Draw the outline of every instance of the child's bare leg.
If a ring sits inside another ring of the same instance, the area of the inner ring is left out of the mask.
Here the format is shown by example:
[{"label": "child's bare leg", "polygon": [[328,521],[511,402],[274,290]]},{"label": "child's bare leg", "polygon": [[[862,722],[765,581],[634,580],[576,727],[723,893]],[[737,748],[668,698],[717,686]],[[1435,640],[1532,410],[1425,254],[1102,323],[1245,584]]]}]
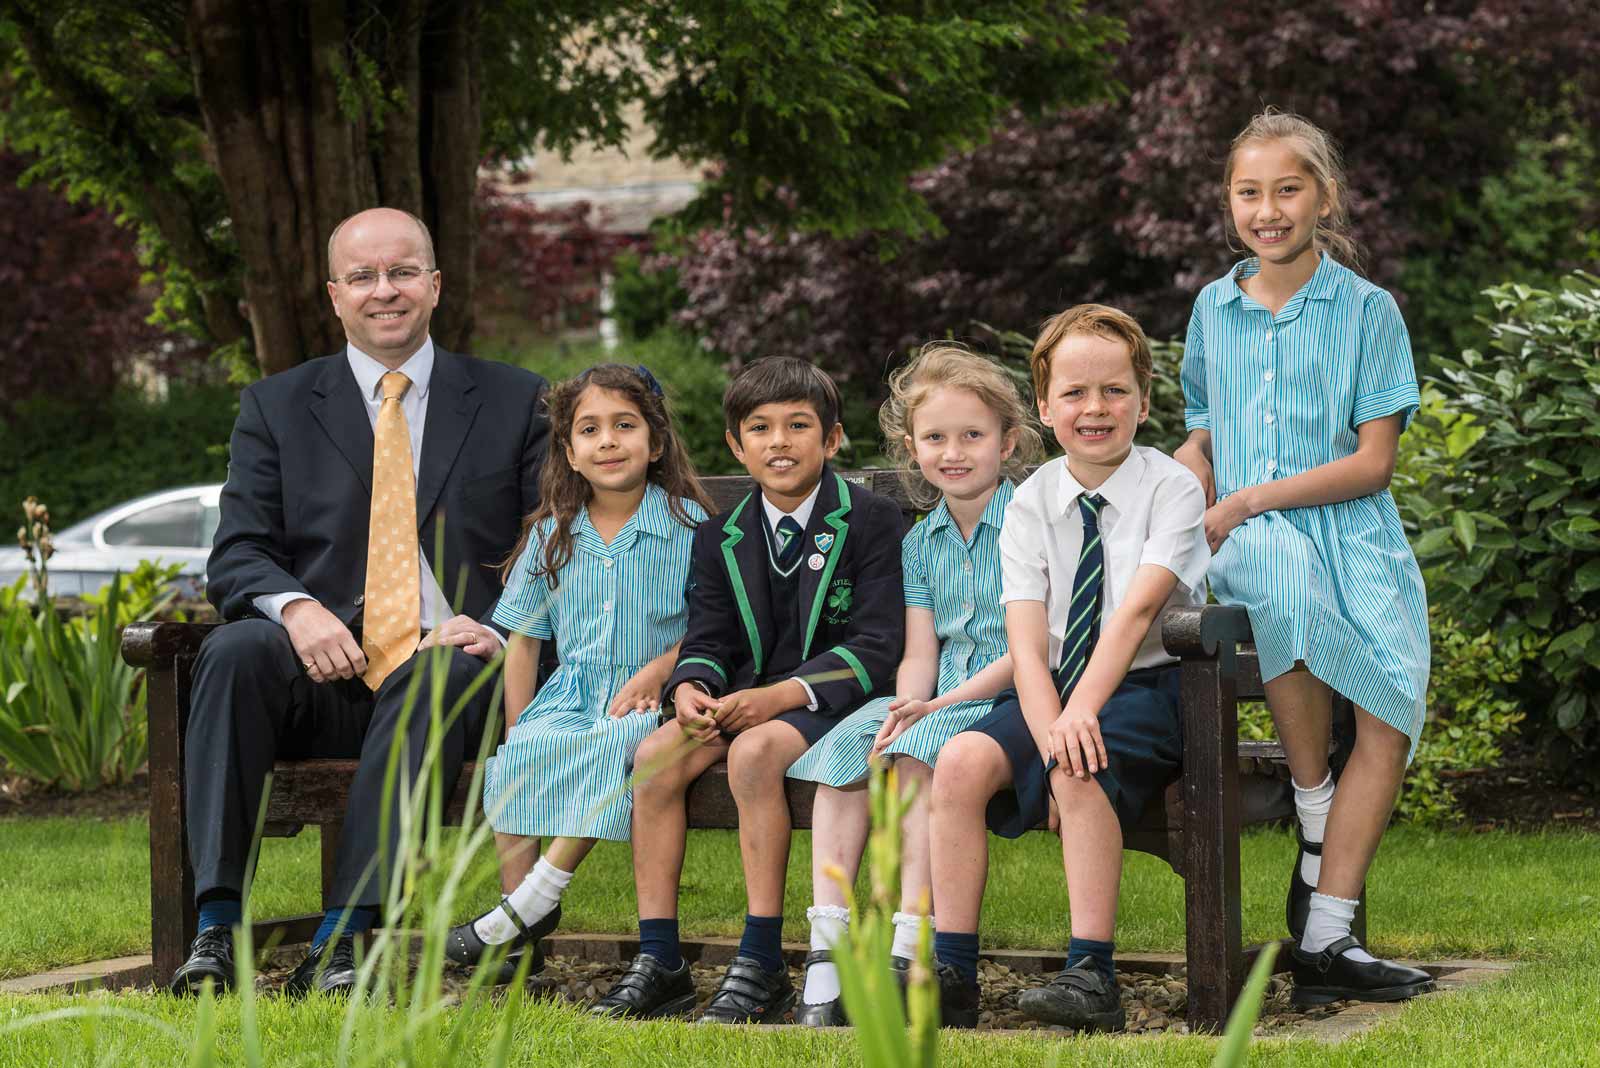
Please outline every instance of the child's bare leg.
[{"label": "child's bare leg", "polygon": [[1118,819],[1105,792],[1095,779],[1079,779],[1065,773],[1059,767],[1051,773],[1051,787],[1058,806],[1063,856],[1069,899],[1072,938],[1106,942],[1113,941],[1122,863],[1123,837]]},{"label": "child's bare leg", "polygon": [[536,836],[527,836],[495,832],[495,843],[500,869],[500,882],[502,894],[508,894],[521,884],[533,867],[541,849],[541,839]]},{"label": "child's bare leg", "polygon": [[791,827],[784,785],[786,771],[809,747],[804,737],[795,727],[777,719],[743,731],[733,741],[728,750],[728,774],[730,789],[738,806],[740,843],[750,915],[769,917],[782,915],[784,887],[791,834]]},{"label": "child's bare leg", "polygon": [[712,743],[684,749],[685,736],[675,722],[663,725],[640,745],[635,757],[635,771],[632,848],[640,919],[675,919],[678,912],[678,893],[685,850],[687,825],[686,791],[695,778],[726,755],[728,747],[720,738]]},{"label": "child's bare leg", "polygon": [[1264,684],[1267,702],[1283,745],[1293,780],[1303,788],[1309,789],[1323,782],[1328,774],[1328,750],[1331,728],[1331,689],[1309,672],[1301,661],[1294,668]]},{"label": "child's bare leg", "polygon": [[569,873],[574,872],[595,846],[597,838],[576,838],[563,836],[553,839],[548,850],[543,858],[556,868]]},{"label": "child's bare leg", "polygon": [[827,872],[830,866],[837,866],[848,884],[853,885],[858,872],[868,834],[870,818],[867,792],[863,784],[839,789],[819,783],[813,803],[812,868],[814,903],[820,906],[845,906],[847,902],[844,890]]},{"label": "child's bare leg", "polygon": [[1394,807],[1404,773],[1410,738],[1363,710],[1357,709],[1357,736],[1353,750],[1343,772],[1328,819],[1318,893],[1346,899],[1357,899]]},{"label": "child's bare leg", "polygon": [[933,779],[933,769],[919,760],[906,756],[897,756],[895,766],[902,793],[911,793],[911,802],[902,819],[902,855],[900,912],[910,915],[924,915],[932,911],[932,888],[930,865],[930,795]]},{"label": "child's bare leg", "polygon": [[988,867],[986,808],[991,797],[1011,782],[1010,762],[998,743],[986,735],[967,731],[948,741],[941,752],[930,793],[930,878],[940,930],[976,934]]}]

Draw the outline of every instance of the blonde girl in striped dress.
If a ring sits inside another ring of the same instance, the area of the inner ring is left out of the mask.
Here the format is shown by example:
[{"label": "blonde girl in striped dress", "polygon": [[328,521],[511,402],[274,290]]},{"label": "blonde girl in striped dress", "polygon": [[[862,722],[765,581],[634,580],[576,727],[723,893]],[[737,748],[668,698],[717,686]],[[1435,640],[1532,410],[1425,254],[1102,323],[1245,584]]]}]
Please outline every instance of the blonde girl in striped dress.
[{"label": "blonde girl in striped dress", "polygon": [[[1198,476],[1210,499],[1204,525],[1213,552],[1210,584],[1220,602],[1248,608],[1266,692],[1294,781],[1300,845],[1286,903],[1296,1000],[1303,1005],[1341,999],[1400,1000],[1432,987],[1427,973],[1376,959],[1350,934],[1355,911],[1424,718],[1430,654],[1425,588],[1389,490],[1400,435],[1419,405],[1408,333],[1392,296],[1347,268],[1357,251],[1347,234],[1345,177],[1326,133],[1297,116],[1270,111],[1256,117],[1233,142],[1225,168],[1226,223],[1251,255],[1201,292],[1193,310],[1182,371],[1189,439],[1174,455]],[[1328,761],[1332,694],[1335,690],[1357,706],[1357,740],[1335,791]]]},{"label": "blonde girl in striped dress", "polygon": [[[543,965],[536,943],[559,923],[559,901],[577,867],[598,839],[629,839],[632,796],[625,786],[634,751],[656,727],[659,693],[674,664],[687,619],[685,597],[694,527],[706,517],[709,502],[670,420],[660,386],[647,369],[606,363],[552,389],[547,400],[553,439],[542,474],[540,506],[527,520],[493,618],[511,632],[503,668],[507,737],[486,767],[483,804],[496,836],[504,897],[496,907],[449,932],[446,953],[458,963],[475,964],[492,946],[506,946],[514,969],[516,952],[535,953],[532,971]],[[541,644],[556,641],[560,667],[534,692]],[[541,838],[552,839],[540,857]]]},{"label": "blonde girl in striped dress", "polygon": [[789,769],[788,776],[818,782],[813,813],[813,907],[808,910],[812,947],[797,1021],[819,1026],[843,1023],[837,975],[829,951],[843,933],[848,914],[840,886],[823,872],[835,864],[854,880],[869,831],[865,785],[870,759],[894,760],[901,784],[917,793],[904,825],[901,909],[896,915],[893,953],[902,967],[914,953],[920,920],[931,899],[926,798],[934,764],[944,743],[988,712],[993,698],[1012,682],[1002,606],[998,536],[1014,487],[1040,452],[1041,440],[1016,385],[998,364],[950,343],[933,343],[890,378],[891,396],[879,411],[888,451],[899,460],[908,494],[915,503],[932,510],[902,540],[907,643],[897,675],[896,697],[871,701],[839,725]]}]

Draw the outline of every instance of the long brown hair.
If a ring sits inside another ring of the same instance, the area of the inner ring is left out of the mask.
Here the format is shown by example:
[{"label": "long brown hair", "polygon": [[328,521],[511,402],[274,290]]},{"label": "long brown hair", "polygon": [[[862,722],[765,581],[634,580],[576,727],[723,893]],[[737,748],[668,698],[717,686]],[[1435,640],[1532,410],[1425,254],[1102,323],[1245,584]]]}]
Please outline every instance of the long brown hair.
[{"label": "long brown hair", "polygon": [[709,514],[712,505],[675,430],[660,385],[644,366],[632,367],[615,363],[596,365],[569,380],[555,385],[546,393],[545,404],[551,428],[551,439],[541,475],[539,506],[525,518],[518,543],[501,567],[501,579],[505,580],[543,519],[553,519],[549,536],[544,542],[542,566],[534,573],[545,576],[552,591],[557,587],[559,570],[571,560],[573,552],[572,522],[592,497],[592,486],[571,466],[567,454],[579,400],[590,386],[625,396],[640,412],[648,429],[652,452],[659,447],[660,457],[648,463],[647,478],[667,492],[669,509],[675,520],[692,529],[697,523],[684,506],[684,500],[694,501]]},{"label": "long brown hair", "polygon": [[1330,252],[1337,261],[1356,270],[1361,270],[1361,249],[1351,232],[1348,208],[1346,171],[1337,145],[1325,131],[1303,117],[1269,107],[1252,118],[1233,140],[1226,160],[1222,186],[1224,226],[1230,249],[1236,251],[1234,240],[1242,241],[1234,227],[1229,199],[1236,155],[1245,145],[1277,141],[1286,144],[1306,168],[1318,189],[1319,198],[1329,207],[1328,215],[1317,219],[1313,233],[1314,248]]}]

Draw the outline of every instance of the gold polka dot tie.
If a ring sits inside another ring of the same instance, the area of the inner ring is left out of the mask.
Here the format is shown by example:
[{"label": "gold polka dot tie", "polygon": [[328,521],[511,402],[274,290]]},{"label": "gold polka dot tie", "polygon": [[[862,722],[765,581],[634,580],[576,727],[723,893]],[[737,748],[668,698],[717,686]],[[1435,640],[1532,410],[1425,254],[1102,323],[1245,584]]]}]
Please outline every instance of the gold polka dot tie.
[{"label": "gold polka dot tie", "polygon": [[410,434],[400,399],[412,383],[406,375],[392,371],[382,378],[383,399],[375,427],[371,509],[363,610],[363,650],[368,664],[363,680],[375,692],[387,676],[415,652],[420,638],[420,585],[415,486]]}]

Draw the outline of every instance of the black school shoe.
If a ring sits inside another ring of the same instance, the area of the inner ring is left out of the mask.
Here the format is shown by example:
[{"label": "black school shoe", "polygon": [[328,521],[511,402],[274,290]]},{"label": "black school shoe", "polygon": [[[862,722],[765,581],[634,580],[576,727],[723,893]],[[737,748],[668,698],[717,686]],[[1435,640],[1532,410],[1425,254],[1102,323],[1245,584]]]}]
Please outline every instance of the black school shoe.
[{"label": "black school shoe", "polygon": [[1404,1000],[1435,989],[1435,982],[1426,971],[1382,960],[1364,964],[1342,955],[1351,948],[1364,948],[1354,936],[1344,936],[1318,953],[1308,953],[1295,946],[1291,947],[1291,972],[1294,982],[1292,1000],[1296,1006],[1320,1005],[1342,1000],[1388,1002]]},{"label": "black school shoe", "polygon": [[1084,957],[1061,972],[1047,985],[1025,991],[1019,997],[1019,1009],[1034,1019],[1084,1032],[1119,1032],[1125,1029],[1126,1017],[1116,982]]},{"label": "black school shoe", "polygon": [[1308,919],[1311,896],[1315,888],[1304,881],[1301,872],[1302,858],[1307,855],[1322,857],[1322,843],[1314,843],[1306,841],[1297,820],[1294,829],[1298,847],[1293,863],[1293,867],[1285,905],[1286,924],[1292,941],[1297,944],[1302,940]]},{"label": "black school shoe", "polygon": [[281,991],[288,997],[303,997],[315,991],[333,995],[347,995],[356,985],[356,970],[354,958],[354,934],[344,934],[312,949],[286,980]]},{"label": "black school shoe", "polygon": [[935,969],[939,988],[940,1022],[941,1027],[965,1029],[975,1029],[979,1018],[980,992],[976,982],[969,983],[953,965],[939,963]]},{"label": "black school shoe", "polygon": [[231,989],[235,982],[232,927],[225,925],[213,925],[200,931],[192,942],[189,957],[175,972],[167,988],[175,996],[198,994],[205,980],[210,978],[217,993]]},{"label": "black school shoe", "polygon": [[502,984],[512,980],[524,954],[532,954],[532,961],[527,974],[532,975],[544,970],[545,960],[539,942],[558,927],[562,907],[558,904],[551,912],[530,927],[524,923],[506,899],[502,898],[499,908],[511,918],[519,933],[508,942],[493,945],[485,943],[476,933],[474,925],[479,917],[451,929],[446,935],[445,954],[449,960],[465,966],[475,966],[494,949],[505,947],[507,955],[502,962],[496,982]]},{"label": "black school shoe", "polygon": [[693,1010],[696,998],[688,961],[682,961],[676,970],[667,969],[657,958],[645,953],[635,957],[626,973],[618,979],[607,994],[589,1008],[590,1016],[613,1018],[646,1019],[687,1015]]},{"label": "black school shoe", "polygon": [[697,1023],[747,1024],[779,1022],[797,998],[786,968],[768,971],[752,958],[737,955],[730,963],[719,986]]},{"label": "black school shoe", "polygon": [[[826,1027],[847,1026],[849,1022],[841,998],[836,998],[820,1004],[809,1004],[802,1001],[795,1009],[795,1023],[811,1027]],[[810,951],[804,960],[807,971],[815,963],[831,963],[833,959],[831,951],[824,949]]]}]

